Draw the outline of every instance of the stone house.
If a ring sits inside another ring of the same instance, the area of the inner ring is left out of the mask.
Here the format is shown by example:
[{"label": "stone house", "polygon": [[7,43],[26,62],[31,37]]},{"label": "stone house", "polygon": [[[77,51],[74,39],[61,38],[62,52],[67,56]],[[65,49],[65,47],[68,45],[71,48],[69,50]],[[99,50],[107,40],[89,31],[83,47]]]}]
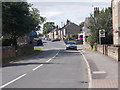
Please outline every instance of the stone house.
[{"label": "stone house", "polygon": [[112,12],[113,22],[113,35],[114,45],[120,45],[120,0],[112,0],[112,8],[113,14]]},{"label": "stone house", "polygon": [[79,34],[81,29],[80,26],[76,24],[71,22],[72,21],[67,20],[67,23],[64,27],[63,32],[64,36],[70,35],[70,34],[74,35],[78,35],[78,32]]},{"label": "stone house", "polygon": [[88,44],[87,41],[89,35],[91,35],[90,29],[88,28],[89,18],[87,17],[84,22],[83,35],[83,43],[84,45]]}]

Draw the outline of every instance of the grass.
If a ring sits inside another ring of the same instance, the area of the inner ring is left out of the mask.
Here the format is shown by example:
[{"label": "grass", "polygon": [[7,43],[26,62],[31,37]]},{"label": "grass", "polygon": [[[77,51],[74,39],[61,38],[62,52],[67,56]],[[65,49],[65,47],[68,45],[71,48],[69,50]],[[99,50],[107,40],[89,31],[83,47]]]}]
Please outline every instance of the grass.
[{"label": "grass", "polygon": [[42,49],[39,47],[34,47],[35,52],[36,50],[40,51]]}]

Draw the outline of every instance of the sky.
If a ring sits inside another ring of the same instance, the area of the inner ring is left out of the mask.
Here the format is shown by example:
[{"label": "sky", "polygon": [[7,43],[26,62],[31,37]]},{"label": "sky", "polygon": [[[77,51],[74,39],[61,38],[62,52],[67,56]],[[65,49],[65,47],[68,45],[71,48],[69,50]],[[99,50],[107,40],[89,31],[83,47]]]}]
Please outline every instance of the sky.
[{"label": "sky", "polygon": [[86,17],[90,16],[90,13],[93,13],[94,7],[96,7],[96,6],[100,8],[100,9],[110,7],[111,5],[111,0],[26,0],[30,3],[34,5],[32,6],[36,8],[40,11],[40,15],[47,18],[47,22],[55,22],[55,25],[59,25],[61,27],[63,24],[64,22],[65,24],[67,19],[79,25],[80,23],[84,21]]}]

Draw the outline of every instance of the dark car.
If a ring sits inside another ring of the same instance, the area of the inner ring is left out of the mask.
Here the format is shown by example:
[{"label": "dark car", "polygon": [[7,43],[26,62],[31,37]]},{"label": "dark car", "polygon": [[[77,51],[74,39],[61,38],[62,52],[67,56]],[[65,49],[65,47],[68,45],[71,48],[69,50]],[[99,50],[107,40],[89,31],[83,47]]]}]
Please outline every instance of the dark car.
[{"label": "dark car", "polygon": [[53,39],[52,42],[59,41],[61,40],[59,39]]},{"label": "dark car", "polygon": [[66,50],[71,49],[77,50],[77,47],[76,42],[72,41],[68,41],[66,44]]},{"label": "dark car", "polygon": [[38,38],[34,38],[34,41],[35,45],[40,46],[38,45],[43,45],[43,44],[42,40]]}]

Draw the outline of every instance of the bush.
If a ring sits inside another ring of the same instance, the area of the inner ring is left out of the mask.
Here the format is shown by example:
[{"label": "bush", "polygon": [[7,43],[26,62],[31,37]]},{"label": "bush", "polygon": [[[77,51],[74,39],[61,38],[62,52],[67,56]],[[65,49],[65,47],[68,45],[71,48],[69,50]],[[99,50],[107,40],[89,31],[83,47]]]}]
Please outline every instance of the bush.
[{"label": "bush", "polygon": [[11,46],[13,44],[14,40],[12,39],[2,39],[2,46]]}]

